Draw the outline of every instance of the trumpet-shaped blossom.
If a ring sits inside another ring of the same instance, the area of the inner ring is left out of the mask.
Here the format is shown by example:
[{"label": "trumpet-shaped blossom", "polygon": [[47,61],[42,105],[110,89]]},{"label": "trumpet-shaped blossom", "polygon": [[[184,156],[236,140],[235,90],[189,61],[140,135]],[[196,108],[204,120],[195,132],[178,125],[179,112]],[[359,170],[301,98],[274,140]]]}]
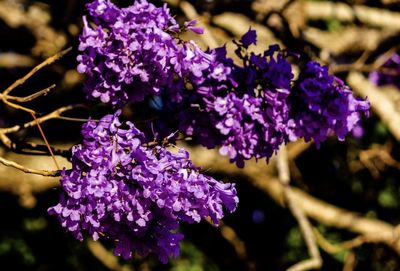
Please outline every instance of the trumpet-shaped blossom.
[{"label": "trumpet-shaped blossom", "polygon": [[201,29],[195,26],[195,21],[186,22],[183,27],[179,26],[176,21],[170,14],[166,4],[162,7],[157,7],[145,0],[135,1],[133,5],[125,8],[119,8],[108,0],[96,0],[86,5],[89,15],[83,18],[84,25],[80,40],[79,49],[81,53],[78,57],[78,71],[87,75],[84,87],[87,96],[92,99],[100,99],[103,103],[107,103],[119,108],[128,102],[142,101],[146,96],[159,94],[165,88],[171,89],[177,87],[176,80],[181,81],[191,68],[200,77],[201,71],[207,67],[207,59],[204,59],[205,54],[199,49],[195,43],[186,43],[179,39],[178,35],[183,31],[190,30],[196,33],[201,33]]},{"label": "trumpet-shaped blossom", "polygon": [[232,212],[236,209],[238,201],[234,184],[221,183],[210,177],[202,174],[191,162],[187,151],[180,149],[171,151],[161,146],[145,146],[144,135],[130,122],[120,123],[118,112],[113,115],[107,115],[98,122],[89,121],[82,127],[83,143],[72,148],[72,170],[63,170],[61,178],[62,193],[59,204],[48,209],[49,213],[57,216],[63,227],[81,241],[87,232],[95,240],[103,237],[115,243],[114,253],[127,259],[135,252],[143,256],[151,252],[156,253],[162,262],[166,262],[169,256],[176,257],[179,253],[179,242],[184,236],[177,231],[180,222],[199,222],[202,218],[209,217],[215,225],[223,216],[224,208]]},{"label": "trumpet-shaped blossom", "polygon": [[350,88],[343,83],[339,78],[329,75],[327,66],[322,66],[316,62],[310,61],[301,73],[297,82],[291,91],[290,98],[292,108],[291,111],[291,119],[289,123],[289,132],[291,141],[302,136],[307,141],[312,139],[316,142],[317,146],[328,137],[332,133],[336,134],[339,140],[343,141],[345,137],[359,122],[361,113],[368,115],[368,111],[370,107],[369,102],[354,97]]},{"label": "trumpet-shaped blossom", "polygon": [[227,54],[225,47],[204,51],[200,49],[194,41],[182,41],[178,35],[184,30],[191,30],[201,34],[194,21],[185,22],[181,28],[165,6],[158,8],[144,0],[135,1],[133,5],[125,8],[118,8],[108,0],[96,0],[87,5],[92,26],[85,21],[84,30],[81,39],[78,71],[89,75],[84,87],[90,97],[99,97],[103,102],[122,107],[126,102],[146,100],[154,112],[155,119],[146,131],[146,137],[162,139],[172,133],[178,131],[191,138],[196,142],[208,148],[219,147],[221,153],[229,156],[232,162],[236,162],[238,166],[244,166],[244,161],[253,158],[259,159],[271,157],[281,144],[303,137],[307,140],[314,139],[318,145],[331,134],[336,134],[340,141],[356,126],[362,113],[366,114],[370,103],[354,97],[350,89],[338,78],[328,74],[328,70],[315,62],[309,62],[296,81],[292,72],[292,66],[288,60],[289,53],[275,45],[260,54],[250,52],[251,46],[257,44],[257,32],[251,29],[236,42],[237,48],[235,52],[242,63],[238,66]]}]

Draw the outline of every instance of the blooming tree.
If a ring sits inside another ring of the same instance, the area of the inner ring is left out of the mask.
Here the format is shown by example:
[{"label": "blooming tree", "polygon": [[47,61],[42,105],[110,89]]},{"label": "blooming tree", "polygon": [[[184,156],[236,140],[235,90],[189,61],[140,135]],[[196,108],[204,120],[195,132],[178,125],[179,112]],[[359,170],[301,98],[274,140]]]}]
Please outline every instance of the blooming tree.
[{"label": "blooming tree", "polygon": [[[178,256],[179,242],[183,236],[176,231],[180,221],[192,223],[209,216],[216,225],[223,216],[223,207],[232,212],[236,209],[238,198],[233,184],[223,184],[202,174],[190,162],[188,153],[182,148],[175,155],[164,147],[176,141],[174,136],[168,136],[175,129],[185,136],[192,136],[197,143],[209,148],[218,147],[221,154],[226,155],[241,168],[245,160],[252,159],[270,158],[283,143],[302,137],[308,140],[314,139],[318,145],[334,132],[341,141],[360,120],[360,113],[368,114],[369,103],[354,97],[348,87],[339,79],[329,75],[327,68],[310,61],[294,82],[291,65],[287,59],[289,53],[274,45],[262,54],[253,54],[248,48],[257,40],[256,31],[250,29],[237,43],[236,53],[243,63],[237,65],[227,55],[224,47],[203,51],[192,41],[181,40],[179,33],[188,30],[202,34],[191,20],[180,27],[171,15],[167,6],[157,7],[145,0],[136,1],[130,7],[120,8],[108,0],[95,0],[87,5],[88,17],[84,16],[84,26],[79,45],[78,71],[88,76],[84,89],[89,99],[98,99],[116,109],[148,98],[160,103],[160,108],[154,108],[162,115],[151,128],[141,132],[130,122],[121,123],[119,119],[120,111],[103,117],[98,124],[90,120],[82,127],[83,143],[72,148],[72,170],[63,170],[61,175],[62,193],[60,203],[49,209],[49,213],[57,215],[62,225],[78,239],[83,240],[82,230],[87,232],[96,240],[103,236],[116,242],[114,253],[128,259],[135,250],[143,256],[150,252],[158,254],[161,261],[166,262],[169,255]],[[163,143],[149,146],[152,137]],[[161,138],[168,138],[166,143]]]},{"label": "blooming tree", "polygon": [[[177,146],[182,139],[208,149],[216,149],[237,168],[245,168],[252,159],[269,161],[277,152],[284,153],[286,144],[302,139],[315,142],[317,148],[331,135],[343,142],[347,135],[357,129],[363,116],[368,116],[370,104],[366,97],[356,97],[349,86],[328,71],[328,67],[313,60],[305,60],[296,52],[273,45],[258,54],[252,48],[265,41],[259,40],[256,29],[250,28],[235,42],[235,55],[229,54],[226,46],[204,49],[193,40],[184,39],[188,31],[193,36],[203,35],[203,30],[194,19],[179,24],[166,4],[157,6],[145,0],[136,0],[128,7],[120,7],[109,0],[94,0],[87,3],[82,20],[83,28],[79,37],[77,71],[84,76],[83,92],[90,104],[102,104],[108,113],[97,119],[90,117],[81,127],[82,141],[73,147],[68,155],[72,166],[53,172],[34,171],[6,161],[1,162],[27,172],[47,176],[60,175],[60,201],[48,209],[48,213],[55,216],[65,230],[81,242],[88,236],[96,241],[102,239],[112,242],[115,255],[127,260],[137,254],[143,257],[153,252],[162,263],[167,263],[170,256],[176,258],[179,254],[179,244],[183,237],[179,227],[183,223],[197,223],[205,219],[217,226],[227,212],[232,213],[237,209],[239,201],[236,183],[217,181],[192,162],[187,149]],[[11,96],[10,92],[33,74],[29,74],[26,78],[3,92],[1,99],[11,107],[30,113],[34,120],[25,124],[23,128],[38,126],[48,118],[63,113],[59,110],[45,117],[36,117],[36,112],[19,104],[23,98]],[[290,178],[285,173],[288,164],[278,162],[282,183],[287,186]],[[290,189],[285,192],[289,207],[296,215],[296,206],[292,202]],[[60,58],[63,53],[46,60],[34,72]],[[49,92],[50,88],[23,99],[33,99]],[[22,130],[21,126],[0,133],[4,135]],[[372,73],[371,77],[380,84],[383,79]],[[386,65],[390,66],[397,58],[393,57]],[[135,116],[123,113],[130,110],[134,111]],[[55,150],[47,144],[52,157]],[[131,109],[140,107],[140,112]]]}]

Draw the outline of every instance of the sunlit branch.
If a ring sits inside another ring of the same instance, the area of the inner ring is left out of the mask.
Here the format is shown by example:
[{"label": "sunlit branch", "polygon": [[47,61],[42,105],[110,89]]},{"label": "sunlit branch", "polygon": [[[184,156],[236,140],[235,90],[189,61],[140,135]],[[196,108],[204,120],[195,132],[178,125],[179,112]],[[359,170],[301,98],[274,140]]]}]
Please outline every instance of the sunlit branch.
[{"label": "sunlit branch", "polygon": [[40,124],[49,120],[54,119],[61,117],[62,113],[66,112],[79,107],[85,107],[85,106],[81,104],[77,104],[75,105],[70,105],[59,108],[56,110],[44,116],[37,118],[37,122],[34,120],[26,123],[22,125],[16,125],[12,127],[6,128],[0,128],[0,134],[5,134],[14,133],[19,131],[23,129],[25,129],[36,126],[38,122]]},{"label": "sunlit branch", "polygon": [[0,156],[0,163],[1,163],[6,166],[12,167],[19,170],[24,172],[27,173],[40,175],[48,177],[55,177],[60,175],[60,171],[58,170],[54,171],[46,170],[41,170],[28,168],[17,163],[12,161],[10,161]]},{"label": "sunlit branch", "polygon": [[283,192],[289,209],[298,222],[299,226],[309,252],[311,258],[309,259],[303,260],[287,269],[289,271],[300,271],[313,269],[322,267],[322,260],[318,248],[314,234],[313,234],[311,225],[303,210],[299,208],[295,199],[292,194],[291,186],[289,185],[290,181],[290,173],[288,163],[288,157],[286,149],[286,146],[283,146],[278,153],[277,160],[277,164],[279,179],[282,184],[284,188]]},{"label": "sunlit branch", "polygon": [[[35,155],[35,154],[40,155],[49,154],[48,148],[46,145],[38,144],[31,142],[17,142],[13,141],[12,150],[17,153]],[[61,156],[67,158],[69,158],[71,154],[70,150],[60,149],[52,147],[51,147],[53,154],[57,156]]]},{"label": "sunlit branch", "polygon": [[328,253],[333,254],[346,250],[352,249],[356,247],[360,246],[365,243],[372,242],[377,242],[376,237],[377,236],[369,236],[361,235],[356,237],[356,238],[337,244],[333,244],[328,241],[315,227],[313,231],[316,237],[318,243],[320,247]]},{"label": "sunlit branch", "polygon": [[[45,95],[51,91],[56,85],[54,84],[46,88],[28,96],[24,97],[11,96],[7,95],[7,100],[10,100],[22,103],[31,101],[43,95]],[[0,98],[3,99],[3,94],[0,94]]]},{"label": "sunlit branch", "polygon": [[35,115],[35,113],[31,113],[31,114],[34,119],[42,137],[43,138],[51,156],[53,161],[56,166],[57,169],[60,170],[60,167],[52,151],[52,148],[51,148],[40,124],[37,119]]},{"label": "sunlit branch", "polygon": [[6,97],[12,90],[21,85],[25,83],[26,79],[27,80],[38,71],[44,67],[51,64],[62,57],[63,56],[67,53],[73,49],[71,47],[58,53],[48,58],[38,65],[36,66],[28,73],[23,77],[17,80],[11,85],[2,93],[3,95],[3,100],[5,95]]}]

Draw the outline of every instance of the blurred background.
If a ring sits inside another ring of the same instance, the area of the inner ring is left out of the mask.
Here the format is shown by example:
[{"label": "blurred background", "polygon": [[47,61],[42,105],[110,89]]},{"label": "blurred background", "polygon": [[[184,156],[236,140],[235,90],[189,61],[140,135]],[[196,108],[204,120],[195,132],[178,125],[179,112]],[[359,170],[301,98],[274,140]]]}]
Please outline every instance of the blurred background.
[{"label": "blurred background", "polygon": [[[287,0],[203,0],[189,1],[169,0],[171,11],[179,21],[198,18],[200,25],[206,28],[206,34],[196,40],[205,48],[225,45],[232,54],[232,40],[237,39],[251,27],[258,31],[258,43],[254,50],[261,51],[273,43],[301,55],[303,61],[313,59],[330,66],[331,73],[346,81],[357,95],[370,98],[372,106],[371,113],[344,143],[332,137],[318,148],[312,143],[298,142],[288,145],[291,179],[298,203],[311,222],[323,262],[322,270],[374,270],[379,271],[400,270],[400,184],[400,89],[400,58],[399,53],[400,29],[400,0],[359,0],[337,1]],[[283,202],[282,188],[277,181],[274,158],[268,165],[263,161],[250,161],[244,170],[237,170],[216,152],[190,146],[190,151],[195,163],[218,179],[236,182],[240,201],[238,211],[227,215],[218,229],[205,222],[194,225],[181,225],[181,231],[185,234],[180,256],[166,265],[161,265],[153,255],[144,258],[136,257],[130,261],[122,261],[112,256],[111,247],[107,242],[77,241],[63,230],[56,219],[47,215],[47,209],[58,202],[58,179],[23,173],[13,168],[0,165],[0,270],[149,270],[200,271],[284,270],[297,262],[309,258],[308,251],[296,220]],[[56,83],[56,87],[47,94],[23,105],[43,115],[63,106],[82,102],[89,105],[82,91],[83,77],[76,72],[76,59],[85,1],[71,0],[46,1],[14,0],[0,0],[0,85],[3,90],[49,56],[71,46],[73,50],[59,60],[41,70],[11,93],[17,96],[25,96]],[[43,140],[36,127],[9,134],[10,139],[19,147],[12,150],[4,146],[0,148],[1,156],[31,168],[44,169],[56,169],[45,149],[27,152],[24,141],[43,146]],[[82,122],[63,119],[55,119],[44,123],[42,127],[51,145],[62,150],[58,153],[68,155],[69,147],[80,142],[80,127]],[[11,127],[33,120],[29,114],[0,104],[0,128]],[[102,116],[106,109],[93,103],[93,107],[72,110],[64,115],[84,119]],[[70,162],[58,155],[59,164],[68,167]],[[130,5],[132,1],[114,1],[123,6]],[[157,5],[163,5],[164,1],[152,1]],[[188,34],[187,39],[196,38]]]}]

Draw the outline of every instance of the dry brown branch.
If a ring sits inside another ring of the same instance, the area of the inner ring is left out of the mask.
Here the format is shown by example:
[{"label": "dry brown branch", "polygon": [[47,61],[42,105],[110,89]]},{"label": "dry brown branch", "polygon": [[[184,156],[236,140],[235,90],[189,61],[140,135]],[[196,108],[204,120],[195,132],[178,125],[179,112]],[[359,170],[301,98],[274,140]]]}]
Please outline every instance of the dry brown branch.
[{"label": "dry brown branch", "polygon": [[329,1],[305,1],[304,5],[305,18],[311,20],[324,20],[335,19],[344,22],[354,22],[356,19],[367,25],[389,29],[394,30],[400,30],[400,13],[377,8],[373,8],[365,6],[359,5],[350,6],[343,3],[337,3]]},{"label": "dry brown branch", "polygon": [[290,30],[294,37],[300,38],[301,32],[305,25],[304,12],[304,7],[303,0],[278,0],[274,1],[262,0],[257,0],[252,3],[252,7],[253,11],[257,14],[256,19],[258,21],[264,21],[268,17],[270,18],[274,16],[274,14],[279,14],[283,16],[287,22]]},{"label": "dry brown branch", "polygon": [[[33,174],[28,174],[16,168],[4,165],[0,163],[0,191],[14,194],[19,197],[19,201],[21,205],[28,208],[32,208],[36,202],[35,194],[43,192],[55,187],[59,186],[59,177],[45,177],[41,175]],[[18,154],[8,151],[4,148],[0,148],[0,156],[10,161],[13,161],[27,168],[51,168],[52,164],[52,159],[46,155],[36,155],[33,160],[31,155]],[[63,158],[58,156],[57,159],[59,163],[62,167],[70,168],[70,162]],[[61,148],[69,148],[71,145],[62,145]]]},{"label": "dry brown branch", "polygon": [[369,64],[365,63],[371,52],[368,50],[364,51],[364,52],[359,59],[352,63],[340,64],[336,64],[330,65],[330,71],[333,73],[352,71],[367,72],[378,71],[383,74],[394,76],[399,76],[400,72],[396,69],[388,67],[382,67],[393,55],[397,51],[397,47],[393,47],[387,51],[379,57],[373,62]]},{"label": "dry brown branch", "polygon": [[368,97],[368,99],[371,103],[372,108],[380,118],[387,126],[395,138],[400,142],[400,113],[398,107],[398,102],[400,99],[400,94],[398,91],[394,91],[390,88],[380,88],[375,86],[364,77],[361,73],[353,71],[349,73],[347,80],[348,83],[357,94],[363,97]]},{"label": "dry brown branch", "polygon": [[12,90],[21,85],[33,75],[41,69],[46,66],[51,64],[59,59],[67,53],[73,49],[70,47],[48,58],[38,65],[36,66],[28,73],[23,77],[17,80],[6,89],[2,94],[2,98],[3,100],[7,98],[7,96]]},{"label": "dry brown branch", "polygon": [[292,190],[289,184],[290,182],[290,173],[288,163],[288,157],[286,149],[286,146],[283,146],[278,153],[277,158],[277,166],[279,178],[278,178],[283,187],[283,193],[289,209],[298,222],[301,232],[307,246],[310,259],[303,260],[299,262],[287,269],[289,271],[301,271],[313,269],[319,269],[322,265],[322,260],[317,246],[315,237],[312,231],[311,225],[308,219],[305,215],[303,211],[298,206],[292,193]]},{"label": "dry brown branch", "polygon": [[103,246],[100,242],[96,242],[91,239],[87,239],[87,245],[89,249],[93,255],[95,257],[106,267],[111,270],[120,271],[129,271],[129,270],[133,271],[133,269],[128,268],[125,266],[123,266],[118,262],[118,258],[115,256]]},{"label": "dry brown branch", "polygon": [[[38,128],[43,139],[54,162],[59,172],[60,167],[53,153],[52,148],[48,142],[46,137],[41,127],[40,122],[37,118],[34,110],[24,107],[9,101],[10,100],[17,102],[25,102],[30,101],[36,98],[46,94],[53,88],[56,86],[54,85],[32,94],[25,97],[21,97],[9,96],[10,93],[17,87],[23,84],[32,76],[38,71],[44,67],[52,63],[60,58],[72,49],[68,48],[48,58],[41,63],[35,67],[23,77],[17,80],[7,88],[1,93],[0,97],[3,102],[11,107],[28,112],[29,112],[34,120],[33,121]],[[27,173],[37,174],[45,176],[56,176],[53,174],[59,174],[45,170],[40,170],[30,169],[23,166],[17,163],[1,158],[0,162],[7,166],[10,166],[23,171]],[[1,135],[0,138],[6,146],[7,146],[11,149],[13,147],[10,139],[6,136],[7,128],[5,128],[0,131]],[[55,116],[60,116],[60,112],[63,108],[55,111]]]},{"label": "dry brown branch", "polygon": [[320,247],[328,253],[333,254],[346,250],[352,249],[356,247],[360,246],[365,243],[371,243],[376,242],[376,240],[374,236],[369,236],[361,235],[356,237],[356,238],[337,244],[333,244],[326,240],[324,236],[323,236],[315,227],[313,231]]},{"label": "dry brown branch", "polygon": [[58,170],[54,171],[46,170],[41,170],[28,168],[17,163],[12,161],[10,161],[0,156],[0,163],[1,163],[6,166],[12,167],[19,170],[24,172],[27,173],[41,175],[47,177],[55,177],[60,175],[60,171]]},{"label": "dry brown branch", "polygon": [[[306,216],[324,225],[346,230],[360,235],[375,236],[375,242],[381,242],[389,246],[400,255],[400,243],[398,239],[398,231],[395,226],[381,220],[363,217],[363,215],[333,205],[316,198],[297,188],[292,188],[292,195],[299,208],[303,210]],[[191,158],[195,164],[201,165],[205,169],[222,171],[227,174],[235,174],[244,175],[251,184],[271,197],[278,205],[285,206],[283,194],[283,186],[276,176],[274,175],[270,165],[268,166],[263,162],[248,161],[244,169],[239,169],[234,165],[229,163],[228,159],[219,155],[217,151],[205,150],[201,148],[192,148],[185,146],[191,153]]]},{"label": "dry brown branch", "polygon": [[382,0],[382,3],[386,5],[393,4],[399,4],[400,2],[400,0]]},{"label": "dry brown branch", "polygon": [[362,169],[367,168],[375,179],[378,179],[380,176],[380,171],[383,171],[387,165],[388,166],[393,167],[400,170],[400,162],[394,159],[390,153],[392,147],[387,144],[383,145],[377,144],[373,144],[369,149],[360,151],[359,156],[359,161],[350,161],[349,165],[352,171],[356,172]]},{"label": "dry brown branch", "polygon": [[[38,124],[48,120],[60,117],[63,112],[76,108],[76,105],[69,105],[71,106],[66,106],[58,109],[40,118],[38,118],[30,122],[28,122],[23,125],[18,125],[8,128],[0,128],[0,139],[4,145],[8,148],[12,150],[16,149],[16,144],[11,141],[7,134],[10,133],[17,132],[24,128],[27,128],[38,125]],[[32,169],[17,163],[6,159],[7,158],[0,157],[0,162],[4,165],[12,167],[26,173],[36,174],[49,177],[54,176],[59,176],[60,171],[58,169],[57,171],[43,170]],[[53,160],[56,165],[57,169],[61,168],[58,163],[53,154],[53,149],[46,140],[46,146],[48,147],[49,151],[52,155],[51,156]]]},{"label": "dry brown branch", "polygon": [[0,131],[0,139],[1,141],[4,145],[5,146],[9,149],[15,149],[16,147],[16,146],[8,136],[4,133],[1,133]]},{"label": "dry brown branch", "polygon": [[[79,107],[83,107],[85,105],[76,104],[78,105],[70,105],[59,108],[56,110],[46,115],[36,119],[38,120],[36,121],[34,120],[26,123],[22,125],[16,125],[12,127],[6,128],[0,128],[0,140],[3,140],[4,137],[1,137],[2,134],[6,134],[13,133],[20,131],[20,130],[25,129],[36,126],[38,122],[39,123],[42,123],[52,119],[57,119],[61,117],[62,113],[66,112]],[[12,148],[12,147],[6,140],[2,142],[7,146],[7,147]]]},{"label": "dry brown branch", "polygon": [[[221,220],[218,226],[220,230],[222,237],[230,243],[233,247],[239,259],[244,260],[248,259],[247,258],[247,254],[245,244],[240,238],[233,228],[227,225],[222,221]],[[212,219],[206,218],[206,220],[210,225],[214,226],[214,225],[211,220]]]},{"label": "dry brown branch", "polygon": [[304,11],[304,0],[293,0],[288,2],[288,3],[284,8],[282,12],[283,15],[287,21],[289,26],[289,28],[295,38],[300,38],[302,34],[302,32],[306,24],[305,20]]},{"label": "dry brown branch", "polygon": [[[376,242],[381,242],[386,244],[400,254],[400,243],[398,240],[398,235],[395,227],[381,220],[365,218],[360,214],[349,211],[335,206],[313,197],[298,189],[293,189],[293,195],[300,208],[303,209],[306,215],[324,225],[347,230],[361,235],[374,236]],[[254,185],[269,195],[278,203],[282,201],[282,187],[276,179],[273,176],[269,177],[259,177],[249,179]]]},{"label": "dry brown branch", "polygon": [[316,28],[310,27],[305,28],[303,32],[306,39],[310,42],[323,50],[327,50],[329,53],[336,54],[341,54],[347,52],[358,52],[366,50],[369,51],[374,51],[379,45],[381,41],[391,36],[394,32],[390,30],[383,30],[369,29],[364,27],[360,27],[348,26],[350,27],[345,27],[339,31],[324,31]]},{"label": "dry brown branch", "polygon": [[355,253],[351,251],[347,254],[343,268],[343,271],[353,271],[355,267],[357,260],[356,262],[356,257]]},{"label": "dry brown branch", "polygon": [[[7,96],[7,100],[10,100],[15,101],[21,103],[23,103],[31,101],[43,95],[45,95],[51,91],[56,85],[54,84],[50,86],[37,92],[25,97]],[[2,99],[3,96],[0,92],[0,98]]]},{"label": "dry brown branch", "polygon": [[245,244],[239,237],[233,228],[229,227],[229,226],[222,223],[220,226],[221,234],[234,248],[237,255],[239,259],[243,260],[247,260],[247,255],[246,251]]},{"label": "dry brown branch", "polygon": [[287,149],[289,160],[293,160],[295,159],[308,149],[314,144],[313,141],[306,142],[302,139],[294,142],[291,142],[287,144]]}]

